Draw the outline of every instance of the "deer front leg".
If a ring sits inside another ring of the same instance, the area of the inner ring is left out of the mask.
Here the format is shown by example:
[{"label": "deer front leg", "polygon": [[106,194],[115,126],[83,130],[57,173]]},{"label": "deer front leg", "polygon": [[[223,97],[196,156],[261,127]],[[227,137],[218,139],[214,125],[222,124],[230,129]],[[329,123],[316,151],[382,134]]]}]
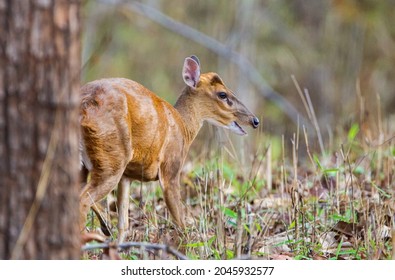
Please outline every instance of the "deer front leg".
[{"label": "deer front leg", "polygon": [[[176,225],[183,229],[185,228],[183,207],[181,199],[179,177],[179,171],[175,172],[166,172],[166,169],[161,169],[159,173],[160,175],[159,179],[164,195],[165,202],[168,209]],[[174,164],[173,167],[174,169]]]},{"label": "deer front leg", "polygon": [[184,217],[184,212],[182,208],[181,196],[180,194],[179,183],[173,181],[172,183],[170,180],[169,184],[165,183],[163,187],[164,191],[164,196],[166,204],[174,221],[176,225],[183,229],[185,228]]}]

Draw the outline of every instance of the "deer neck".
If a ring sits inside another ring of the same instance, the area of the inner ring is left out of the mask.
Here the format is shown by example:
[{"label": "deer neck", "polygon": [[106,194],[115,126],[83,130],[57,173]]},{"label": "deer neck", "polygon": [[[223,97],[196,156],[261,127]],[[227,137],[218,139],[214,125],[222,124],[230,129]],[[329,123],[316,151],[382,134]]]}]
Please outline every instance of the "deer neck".
[{"label": "deer neck", "polygon": [[186,139],[189,145],[190,145],[198,133],[202,125],[204,120],[199,108],[200,106],[199,102],[196,98],[194,93],[192,93],[190,88],[186,87],[177,100],[174,106],[179,113],[184,123]]}]

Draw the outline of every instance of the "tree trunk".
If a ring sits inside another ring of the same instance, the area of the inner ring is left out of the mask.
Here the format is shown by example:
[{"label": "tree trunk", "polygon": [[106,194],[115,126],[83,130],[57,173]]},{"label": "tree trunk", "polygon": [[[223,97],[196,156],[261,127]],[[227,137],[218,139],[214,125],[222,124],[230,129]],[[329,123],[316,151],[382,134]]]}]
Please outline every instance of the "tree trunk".
[{"label": "tree trunk", "polygon": [[0,0],[0,259],[74,259],[80,257],[80,247],[78,223],[78,195],[79,191],[78,180],[78,112],[80,73],[80,0]]}]

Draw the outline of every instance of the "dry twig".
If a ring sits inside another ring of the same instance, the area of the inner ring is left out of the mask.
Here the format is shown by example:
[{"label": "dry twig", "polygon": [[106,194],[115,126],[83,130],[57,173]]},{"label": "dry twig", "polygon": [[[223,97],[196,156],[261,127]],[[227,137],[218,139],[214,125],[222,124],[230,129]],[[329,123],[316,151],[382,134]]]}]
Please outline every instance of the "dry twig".
[{"label": "dry twig", "polygon": [[89,244],[82,246],[82,251],[85,251],[97,249],[108,249],[112,248],[123,249],[128,249],[132,247],[136,247],[140,248],[144,250],[161,250],[174,256],[181,260],[188,260],[187,256],[186,256],[172,247],[168,245],[164,244],[157,244],[141,242],[127,242],[118,244],[111,243],[107,243]]}]

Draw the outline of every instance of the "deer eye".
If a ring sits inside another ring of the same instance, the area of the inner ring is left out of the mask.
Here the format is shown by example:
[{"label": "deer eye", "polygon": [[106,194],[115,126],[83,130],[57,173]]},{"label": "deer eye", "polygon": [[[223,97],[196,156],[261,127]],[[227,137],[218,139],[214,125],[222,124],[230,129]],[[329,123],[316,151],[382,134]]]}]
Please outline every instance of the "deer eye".
[{"label": "deer eye", "polygon": [[219,92],[218,95],[219,98],[225,100],[223,99],[227,99],[227,94],[224,92]]}]

